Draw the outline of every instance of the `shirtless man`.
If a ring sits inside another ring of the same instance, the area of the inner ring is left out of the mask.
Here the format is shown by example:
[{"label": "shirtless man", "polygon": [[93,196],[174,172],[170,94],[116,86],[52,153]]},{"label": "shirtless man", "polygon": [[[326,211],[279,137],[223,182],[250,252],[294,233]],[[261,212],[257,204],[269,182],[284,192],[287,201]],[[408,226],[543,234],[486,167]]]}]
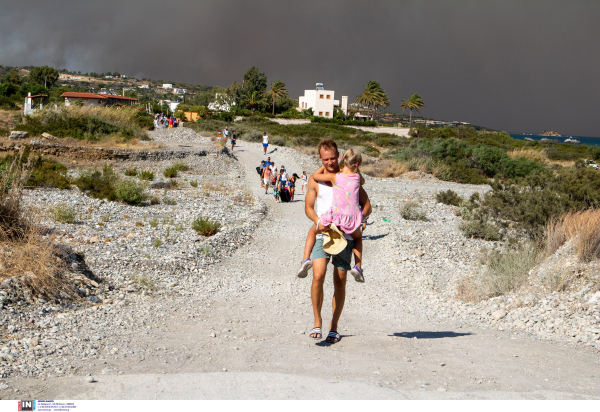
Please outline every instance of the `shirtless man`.
[{"label": "shirtless man", "polygon": [[[339,321],[345,301],[347,271],[351,269],[351,264],[353,241],[350,236],[346,249],[337,255],[331,256],[324,252],[322,232],[326,230],[320,222],[319,217],[330,208],[333,200],[333,189],[330,183],[318,183],[311,177],[308,183],[308,188],[305,199],[305,212],[308,218],[317,225],[317,239],[311,254],[313,273],[313,279],[311,289],[311,298],[314,315],[314,328],[309,335],[313,338],[322,338],[322,319],[321,314],[324,298],[323,287],[328,263],[331,259],[334,266],[333,276],[334,286],[334,294],[332,302],[333,315],[326,341],[334,344],[341,339],[341,335],[337,332]],[[318,149],[320,159],[327,173],[336,173],[340,171],[338,161],[339,155],[336,143],[331,140],[324,140],[319,143]],[[371,207],[369,199],[365,191],[361,188],[359,194],[359,201],[365,219],[371,212]],[[315,209],[315,201],[317,201],[317,209]]]}]

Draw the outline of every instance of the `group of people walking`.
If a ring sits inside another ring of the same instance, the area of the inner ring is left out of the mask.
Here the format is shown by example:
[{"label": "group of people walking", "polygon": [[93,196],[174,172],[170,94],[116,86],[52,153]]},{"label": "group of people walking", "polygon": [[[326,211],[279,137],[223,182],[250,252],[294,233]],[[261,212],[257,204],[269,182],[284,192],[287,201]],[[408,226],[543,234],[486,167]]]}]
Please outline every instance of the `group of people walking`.
[{"label": "group of people walking", "polygon": [[235,130],[234,130],[230,132],[228,126],[223,130],[219,129],[218,128],[217,135],[217,139],[220,144],[222,138],[223,140],[224,138],[224,144],[227,144],[228,139],[229,141],[231,150],[233,153],[234,147],[235,147],[237,138]]},{"label": "group of people walking", "polygon": [[265,189],[265,194],[269,194],[269,190],[270,186],[276,202],[288,202],[293,201],[295,197],[296,185],[301,184],[302,194],[307,188],[308,177],[304,170],[301,177],[297,173],[289,174],[284,165],[278,168],[269,156],[266,161],[261,161],[261,164],[256,168],[260,176],[260,187]]},{"label": "group of people walking", "polygon": [[154,115],[154,129],[156,130],[160,128],[169,128],[178,127],[180,123],[180,119],[179,118],[175,118],[172,116],[168,117],[161,113],[158,113]]}]

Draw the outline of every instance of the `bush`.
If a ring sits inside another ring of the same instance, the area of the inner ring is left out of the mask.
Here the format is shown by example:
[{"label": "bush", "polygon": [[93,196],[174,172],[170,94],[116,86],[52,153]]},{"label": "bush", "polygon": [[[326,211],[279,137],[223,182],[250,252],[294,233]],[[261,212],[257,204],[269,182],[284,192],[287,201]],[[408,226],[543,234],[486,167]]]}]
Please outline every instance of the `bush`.
[{"label": "bush", "polygon": [[0,96],[0,109],[5,110],[19,110],[19,108],[13,100],[9,98],[4,96]]},{"label": "bush", "polygon": [[436,194],[436,200],[438,203],[442,203],[447,205],[458,206],[463,202],[463,199],[455,192],[449,189],[450,190],[448,190],[444,192],[443,191]]},{"label": "bush", "polygon": [[529,272],[536,264],[539,251],[533,243],[524,243],[502,251],[496,250],[484,256],[482,262],[486,268],[481,280],[483,294],[487,297],[501,296],[516,290],[527,281]]},{"label": "bush", "polygon": [[311,123],[326,123],[342,125],[364,126],[371,127],[377,127],[379,124],[375,121],[366,121],[346,120],[338,119],[334,118],[332,119],[319,116],[312,116],[311,119]]},{"label": "bush", "polygon": [[138,181],[133,179],[121,179],[116,181],[114,190],[117,198],[129,204],[134,205],[139,205],[147,199],[147,195],[144,193],[148,186],[147,183]]},{"label": "bush", "polygon": [[142,140],[149,140],[147,133],[139,127],[137,119],[139,110],[127,108],[108,108],[91,106],[81,107],[72,105],[68,107],[61,107],[57,110],[48,106],[44,109],[31,115],[25,116],[25,123],[16,126],[15,130],[27,131],[32,136],[39,136],[45,131],[57,137],[70,137],[76,139],[100,140],[106,137],[115,136],[121,137],[125,142],[135,138]]},{"label": "bush", "polygon": [[178,175],[178,170],[172,167],[164,170],[163,175],[168,178],[176,178]]},{"label": "bush", "polygon": [[419,205],[415,202],[408,202],[401,207],[400,214],[402,218],[406,220],[421,221],[429,221],[425,213],[421,210]]},{"label": "bush", "polygon": [[87,193],[94,198],[105,199],[112,201],[117,199],[114,186],[118,178],[114,171],[109,165],[105,165],[102,170],[92,169],[82,172],[75,181],[75,183],[80,190]]},{"label": "bush", "polygon": [[198,186],[198,182],[197,180],[193,180],[189,182],[191,187],[197,188]]},{"label": "bush", "polygon": [[172,168],[176,170],[177,171],[186,171],[190,169],[189,165],[183,162],[177,162],[172,165]]},{"label": "bush", "polygon": [[221,227],[221,224],[215,221],[211,221],[209,218],[199,217],[193,221],[192,226],[193,230],[194,230],[199,234],[206,237],[212,236],[218,233]]},{"label": "bush", "polygon": [[124,173],[125,176],[137,176],[138,174],[138,172],[136,168],[132,168],[134,169],[126,169]]},{"label": "bush", "polygon": [[175,205],[177,204],[176,200],[165,196],[162,200],[162,203],[166,205]]},{"label": "bush", "polygon": [[76,218],[76,214],[73,207],[66,205],[58,205],[50,209],[50,214],[54,220],[60,223],[65,223],[70,224],[74,223]]},{"label": "bush", "polygon": [[141,180],[151,181],[154,180],[154,174],[152,171],[144,170],[145,171],[140,171],[138,174],[138,178]]}]

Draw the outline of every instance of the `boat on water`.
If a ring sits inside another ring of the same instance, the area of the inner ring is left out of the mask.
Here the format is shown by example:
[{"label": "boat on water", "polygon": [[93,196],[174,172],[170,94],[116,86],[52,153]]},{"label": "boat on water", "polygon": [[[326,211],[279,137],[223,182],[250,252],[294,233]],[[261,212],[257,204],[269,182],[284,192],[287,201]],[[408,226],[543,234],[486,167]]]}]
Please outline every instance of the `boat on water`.
[{"label": "boat on water", "polygon": [[565,140],[564,143],[569,143],[578,144],[581,142],[575,139],[574,140],[572,136],[571,136]]}]

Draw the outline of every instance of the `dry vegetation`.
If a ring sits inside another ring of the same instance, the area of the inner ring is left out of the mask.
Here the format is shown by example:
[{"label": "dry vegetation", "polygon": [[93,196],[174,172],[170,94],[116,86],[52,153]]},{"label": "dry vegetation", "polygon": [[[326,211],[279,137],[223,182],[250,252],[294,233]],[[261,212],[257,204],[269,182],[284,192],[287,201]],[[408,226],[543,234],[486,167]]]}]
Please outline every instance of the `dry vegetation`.
[{"label": "dry vegetation", "polygon": [[382,177],[387,178],[396,177],[400,176],[409,171],[408,166],[404,163],[394,161],[386,160],[379,160],[375,162],[370,162],[361,166],[361,172],[369,176],[374,177]]},{"label": "dry vegetation", "polygon": [[596,258],[600,258],[600,209],[590,209],[585,211],[571,212],[565,215],[562,219],[550,221],[547,226],[546,247],[546,251],[547,255],[552,255],[564,244],[574,238],[574,246],[581,262],[588,262]]},{"label": "dry vegetation", "polygon": [[21,165],[21,159],[16,158],[7,170],[3,171],[0,184],[0,282],[12,279],[17,279],[23,288],[23,293],[27,299],[38,295],[50,298],[69,297],[76,296],[65,284],[62,274],[66,266],[63,256],[64,252],[56,245],[43,237],[41,228],[34,212],[23,206],[23,188],[29,177],[28,170],[28,165]]},{"label": "dry vegetation", "polygon": [[521,148],[515,149],[507,153],[513,159],[520,157],[543,164],[548,164],[550,162],[546,154],[545,150],[539,150],[531,148],[526,148],[525,147]]}]

